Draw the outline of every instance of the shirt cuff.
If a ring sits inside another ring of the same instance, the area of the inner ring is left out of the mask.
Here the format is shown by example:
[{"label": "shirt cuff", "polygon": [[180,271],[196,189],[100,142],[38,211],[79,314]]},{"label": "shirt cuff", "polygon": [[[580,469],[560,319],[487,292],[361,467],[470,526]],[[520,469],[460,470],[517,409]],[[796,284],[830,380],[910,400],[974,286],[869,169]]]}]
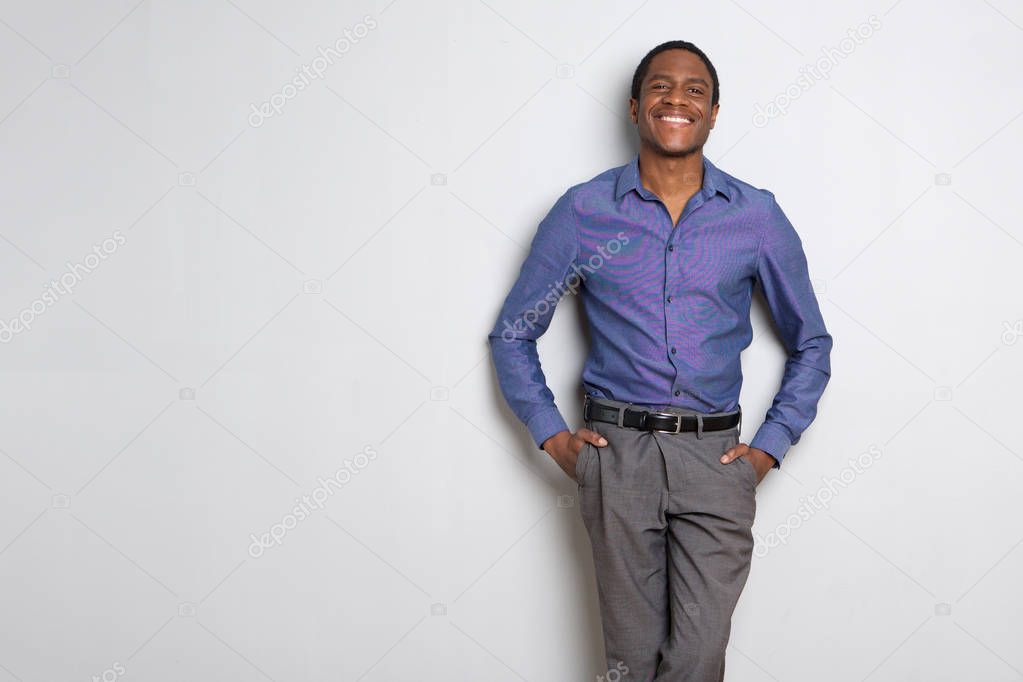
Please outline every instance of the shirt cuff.
[{"label": "shirt cuff", "polygon": [[538,448],[543,449],[543,444],[547,439],[555,434],[565,430],[569,430],[567,425],[560,412],[556,407],[553,406],[538,413],[529,419],[526,426],[532,437],[537,444]]},{"label": "shirt cuff", "polygon": [[764,422],[758,430],[750,443],[750,447],[756,448],[764,451],[771,455],[776,461],[772,468],[780,468],[780,464],[791,445],[788,434],[784,428],[770,422]]}]

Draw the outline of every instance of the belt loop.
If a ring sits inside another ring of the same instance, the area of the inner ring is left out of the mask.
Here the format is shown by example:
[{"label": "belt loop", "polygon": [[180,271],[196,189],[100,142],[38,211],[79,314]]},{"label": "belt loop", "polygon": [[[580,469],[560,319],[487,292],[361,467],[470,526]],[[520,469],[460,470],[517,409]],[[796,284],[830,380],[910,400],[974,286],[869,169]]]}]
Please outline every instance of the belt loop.
[{"label": "belt loop", "polygon": [[697,438],[702,440],[703,434],[703,414],[696,414],[697,422]]},{"label": "belt loop", "polygon": [[741,405],[738,406],[739,418],[737,428],[739,437],[741,437],[742,414],[742,410]]},{"label": "belt loop", "polygon": [[617,423],[617,427],[624,428],[623,419],[624,421],[624,413],[626,409],[626,406],[618,405]]}]

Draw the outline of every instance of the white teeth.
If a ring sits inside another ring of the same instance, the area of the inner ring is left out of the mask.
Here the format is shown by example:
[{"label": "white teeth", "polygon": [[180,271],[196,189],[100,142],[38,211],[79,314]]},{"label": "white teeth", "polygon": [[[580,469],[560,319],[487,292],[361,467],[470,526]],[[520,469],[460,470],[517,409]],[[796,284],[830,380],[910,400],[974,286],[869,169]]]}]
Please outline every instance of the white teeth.
[{"label": "white teeth", "polygon": [[679,122],[677,123],[683,122],[692,123],[692,119],[685,117],[661,116],[660,118],[663,120],[673,122]]}]

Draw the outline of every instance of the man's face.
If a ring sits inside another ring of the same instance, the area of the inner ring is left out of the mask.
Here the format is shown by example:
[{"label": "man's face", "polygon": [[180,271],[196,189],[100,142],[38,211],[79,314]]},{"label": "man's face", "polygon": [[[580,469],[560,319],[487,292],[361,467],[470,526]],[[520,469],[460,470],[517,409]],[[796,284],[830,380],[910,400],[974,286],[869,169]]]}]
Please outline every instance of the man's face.
[{"label": "man's face", "polygon": [[683,49],[670,49],[655,55],[640,87],[640,99],[629,98],[632,122],[636,124],[642,142],[664,156],[685,156],[703,148],[714,125],[719,105],[711,106],[713,84],[709,71],[697,55]]}]

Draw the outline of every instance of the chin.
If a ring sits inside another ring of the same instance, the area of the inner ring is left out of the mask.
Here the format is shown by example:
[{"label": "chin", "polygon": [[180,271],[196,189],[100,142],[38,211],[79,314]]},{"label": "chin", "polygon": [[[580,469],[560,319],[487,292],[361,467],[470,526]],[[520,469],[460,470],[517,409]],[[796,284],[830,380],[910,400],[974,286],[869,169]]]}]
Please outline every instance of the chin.
[{"label": "chin", "polygon": [[670,142],[660,139],[654,130],[649,129],[639,129],[641,142],[656,151],[658,155],[669,157],[686,157],[701,150],[707,141],[707,137],[700,137],[703,131],[699,130],[692,131],[693,138]]},{"label": "chin", "polygon": [[686,157],[702,149],[703,144],[676,145],[666,146],[656,142],[653,146],[660,155],[670,157]]}]

